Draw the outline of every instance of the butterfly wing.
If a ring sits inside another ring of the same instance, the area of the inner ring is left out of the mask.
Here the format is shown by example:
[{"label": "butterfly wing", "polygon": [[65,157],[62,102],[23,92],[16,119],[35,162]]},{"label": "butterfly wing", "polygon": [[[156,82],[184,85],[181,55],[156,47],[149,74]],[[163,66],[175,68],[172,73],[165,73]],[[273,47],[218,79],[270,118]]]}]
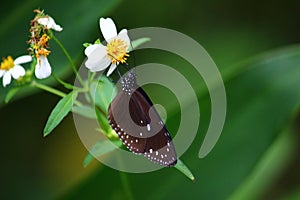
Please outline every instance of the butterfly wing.
[{"label": "butterfly wing", "polygon": [[[158,164],[165,166],[173,166],[176,164],[177,160],[175,149],[170,135],[162,120],[153,106],[153,104],[148,96],[142,88],[138,87],[130,96],[123,91],[120,91],[110,105],[108,111],[109,115],[108,116],[109,122],[111,126],[116,132],[127,148],[134,153],[138,154],[142,154],[150,160]],[[126,110],[126,106],[130,108]],[[117,116],[118,120],[115,120]]]},{"label": "butterfly wing", "polygon": [[[130,96],[125,93],[126,92],[120,91],[114,99],[109,106],[108,111],[108,120],[110,125],[118,135],[119,137],[122,141],[125,146],[131,151],[136,154],[139,154],[144,153],[146,144],[146,138],[143,138],[137,137],[137,131],[138,131],[135,126],[130,126],[130,125],[127,120],[131,120],[131,118],[127,111],[126,107],[128,107],[128,102],[130,102]],[[129,109],[129,113],[130,111],[132,109]]]}]

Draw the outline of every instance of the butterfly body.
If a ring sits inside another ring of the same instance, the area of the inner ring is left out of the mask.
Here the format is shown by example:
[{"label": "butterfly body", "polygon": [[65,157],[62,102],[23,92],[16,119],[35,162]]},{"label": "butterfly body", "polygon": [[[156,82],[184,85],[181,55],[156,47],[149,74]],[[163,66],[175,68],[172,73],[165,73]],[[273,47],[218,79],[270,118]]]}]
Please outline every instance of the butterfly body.
[{"label": "butterfly body", "polygon": [[174,166],[177,161],[176,153],[172,139],[166,127],[154,107],[152,102],[143,89],[136,84],[136,76],[134,72],[130,71],[125,76],[121,78],[121,82],[122,88],[109,106],[108,111],[108,118],[110,126],[114,129],[125,146],[131,151],[136,154],[142,154],[147,158],[152,161],[163,166]]}]

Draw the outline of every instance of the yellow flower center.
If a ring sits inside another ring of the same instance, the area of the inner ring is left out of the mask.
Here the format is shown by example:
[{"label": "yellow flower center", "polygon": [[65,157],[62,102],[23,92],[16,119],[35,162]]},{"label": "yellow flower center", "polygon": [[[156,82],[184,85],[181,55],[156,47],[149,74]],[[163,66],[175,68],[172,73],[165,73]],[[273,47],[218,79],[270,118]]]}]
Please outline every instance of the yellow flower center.
[{"label": "yellow flower center", "polygon": [[36,52],[36,56],[37,58],[42,55],[46,57],[50,54],[51,51],[48,50],[44,48],[40,49],[39,48]]},{"label": "yellow flower center", "polygon": [[38,46],[43,47],[45,47],[50,39],[50,38],[47,34],[43,34],[41,38],[40,38],[38,42]]},{"label": "yellow flower center", "polygon": [[109,58],[113,64],[118,64],[119,62],[124,63],[126,63],[127,57],[130,55],[128,54],[127,53],[127,44],[123,40],[115,38],[116,39],[111,40],[107,45],[106,51],[107,49],[107,54]]},{"label": "yellow flower center", "polygon": [[8,58],[2,58],[3,62],[2,60],[0,68],[1,70],[5,70],[7,71],[12,68],[14,67],[14,61],[11,56],[6,57]]}]

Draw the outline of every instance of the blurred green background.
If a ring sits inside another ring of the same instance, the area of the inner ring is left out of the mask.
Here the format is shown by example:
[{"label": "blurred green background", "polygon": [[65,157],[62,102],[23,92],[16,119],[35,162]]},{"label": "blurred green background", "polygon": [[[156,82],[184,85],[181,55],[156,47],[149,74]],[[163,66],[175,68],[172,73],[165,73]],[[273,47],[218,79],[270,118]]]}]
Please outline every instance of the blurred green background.
[{"label": "blurred green background", "polygon": [[[19,99],[6,105],[2,102],[9,88],[0,88],[1,112],[0,116],[1,126],[1,199],[184,199],[300,199],[299,109],[300,95],[300,45],[297,45],[300,37],[300,3],[296,1],[265,0],[261,1],[214,1],[178,0],[168,1],[108,0],[64,1],[12,0],[2,2],[0,16],[1,28],[0,33],[1,57],[11,55],[15,57],[26,53],[28,36],[29,22],[33,16],[32,9],[42,8],[64,27],[64,31],[55,35],[64,43],[79,66],[84,57],[82,43],[95,40],[100,34],[98,23],[99,17],[108,16],[114,19],[119,29],[149,26],[164,27],[179,31],[197,40],[208,52],[216,63],[224,79],[228,101],[228,109],[226,123],[221,138],[212,152],[203,159],[198,159],[198,152],[209,122],[210,112],[210,99],[204,87],[197,87],[204,83],[192,74],[185,62],[173,55],[157,51],[137,52],[136,56],[139,63],[158,62],[173,66],[185,75],[195,88],[202,88],[197,91],[201,112],[200,128],[197,137],[192,145],[181,158],[189,167],[197,178],[193,183],[173,168],[167,168],[154,172],[143,174],[134,174],[122,173],[95,162],[86,168],[81,164],[87,153],[76,132],[71,115],[66,118],[49,137],[43,138],[42,131],[51,110],[59,99],[53,95],[35,90],[26,89],[17,96]],[[55,44],[51,43],[53,52],[49,58],[56,72],[70,81],[74,79],[70,71],[66,60]],[[156,88],[149,87],[148,91],[153,100],[167,105],[167,95],[161,97]],[[174,110],[167,110],[172,116],[166,121],[171,131],[176,129],[178,116]]]}]

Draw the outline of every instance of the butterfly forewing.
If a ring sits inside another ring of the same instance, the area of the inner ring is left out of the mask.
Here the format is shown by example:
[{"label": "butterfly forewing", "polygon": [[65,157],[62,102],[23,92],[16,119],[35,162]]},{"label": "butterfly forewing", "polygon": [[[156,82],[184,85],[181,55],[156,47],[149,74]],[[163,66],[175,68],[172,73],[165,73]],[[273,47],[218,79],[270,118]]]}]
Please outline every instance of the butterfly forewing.
[{"label": "butterfly forewing", "polygon": [[[165,166],[172,166],[176,164],[177,160],[175,149],[170,135],[163,122],[154,107],[150,99],[143,89],[134,84],[127,84],[128,82],[132,83],[129,75],[130,71],[123,79],[122,90],[119,92],[110,105],[108,111],[108,119],[111,126],[115,131],[128,149],[133,152],[139,154],[143,153],[148,159],[158,164]],[[135,84],[135,79],[133,81]]]},{"label": "butterfly forewing", "polygon": [[[136,132],[136,131],[135,127],[129,126],[127,122],[126,121],[131,118],[130,117],[126,111],[125,113],[125,106],[129,105],[127,104],[129,96],[120,91],[113,101],[111,103],[109,106],[108,111],[108,118],[110,126],[112,127],[127,148],[134,153],[139,154],[144,153],[146,144],[146,138],[140,138],[133,134],[131,133]],[[120,119],[118,120],[115,119]]]}]

